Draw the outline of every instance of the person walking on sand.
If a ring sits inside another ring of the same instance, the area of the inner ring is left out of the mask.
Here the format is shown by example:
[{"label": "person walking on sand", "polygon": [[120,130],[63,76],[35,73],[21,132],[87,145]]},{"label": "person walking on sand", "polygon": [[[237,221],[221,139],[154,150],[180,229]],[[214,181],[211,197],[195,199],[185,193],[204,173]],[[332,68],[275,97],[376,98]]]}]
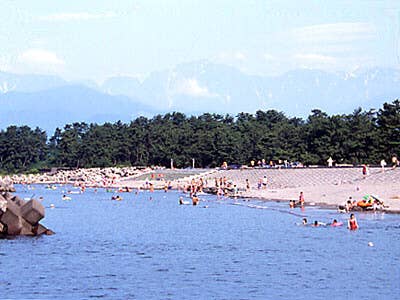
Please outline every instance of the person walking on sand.
[{"label": "person walking on sand", "polygon": [[392,158],[392,166],[393,164],[392,168],[393,170],[397,167],[398,163],[398,159],[396,155],[393,155]]},{"label": "person walking on sand", "polygon": [[354,214],[352,213],[350,216],[350,217],[348,221],[348,229],[351,230],[355,230],[359,228],[357,221]]},{"label": "person walking on sand", "polygon": [[368,176],[369,171],[368,169],[368,165],[364,164],[362,166],[362,173],[364,178]]},{"label": "person walking on sand", "polygon": [[383,158],[380,162],[381,170],[382,174],[385,170],[385,168],[387,164],[385,160]]},{"label": "person walking on sand", "polygon": [[267,189],[267,185],[268,181],[266,175],[264,175],[264,177],[262,179],[262,187],[264,190]]},{"label": "person walking on sand", "polygon": [[250,190],[250,186],[249,179],[246,179],[246,192],[249,192]]},{"label": "person walking on sand", "polygon": [[332,167],[333,165],[334,159],[333,161],[332,157],[329,157],[327,161],[328,163],[328,167]]}]

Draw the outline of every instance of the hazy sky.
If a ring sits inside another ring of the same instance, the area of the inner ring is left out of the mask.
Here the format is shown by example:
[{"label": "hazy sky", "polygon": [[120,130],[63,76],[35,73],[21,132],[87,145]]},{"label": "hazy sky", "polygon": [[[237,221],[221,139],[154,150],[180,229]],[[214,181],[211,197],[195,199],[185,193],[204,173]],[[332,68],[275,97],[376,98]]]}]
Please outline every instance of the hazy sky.
[{"label": "hazy sky", "polygon": [[400,67],[400,1],[261,1],[203,0],[199,1],[151,0],[136,1],[74,0],[63,1],[47,0],[0,0],[0,70],[21,73],[31,73],[58,74],[67,79],[89,79],[99,81],[115,75],[145,76],[154,71],[166,69],[181,63],[202,60],[232,65],[249,74],[278,74],[298,67],[315,68],[331,71],[347,71],[370,66]]}]

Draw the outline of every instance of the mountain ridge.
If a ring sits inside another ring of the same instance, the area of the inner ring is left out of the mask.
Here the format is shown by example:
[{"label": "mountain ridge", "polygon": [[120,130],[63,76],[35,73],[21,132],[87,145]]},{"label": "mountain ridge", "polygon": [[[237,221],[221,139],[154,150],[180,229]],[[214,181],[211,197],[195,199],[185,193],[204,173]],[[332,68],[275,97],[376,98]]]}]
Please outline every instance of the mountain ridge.
[{"label": "mountain ridge", "polygon": [[[319,109],[330,114],[350,113],[359,106],[365,109],[380,108],[384,102],[391,102],[400,96],[400,70],[380,67],[356,70],[348,73],[335,73],[312,69],[297,69],[275,76],[249,75],[231,66],[216,64],[204,60],[178,65],[170,69],[154,72],[141,81],[136,78],[127,76],[113,76],[96,86],[91,82],[69,82],[57,76],[45,75],[22,75],[0,72],[0,112],[5,116],[0,122],[1,129],[10,124],[21,124],[36,125],[47,128],[64,125],[59,122],[71,123],[75,121],[102,122],[119,120],[128,121],[140,115],[150,116],[159,113],[177,111],[187,114],[198,114],[204,112],[229,114],[234,115],[240,112],[253,113],[258,110],[276,109],[289,116],[306,118],[313,109]],[[48,116],[42,116],[48,110]]]}]

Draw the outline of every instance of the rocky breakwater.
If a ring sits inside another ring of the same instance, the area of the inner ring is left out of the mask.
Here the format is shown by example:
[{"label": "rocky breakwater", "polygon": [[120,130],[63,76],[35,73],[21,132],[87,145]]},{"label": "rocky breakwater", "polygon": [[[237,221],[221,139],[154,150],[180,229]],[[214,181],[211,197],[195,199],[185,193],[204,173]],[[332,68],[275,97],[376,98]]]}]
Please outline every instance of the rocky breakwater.
[{"label": "rocky breakwater", "polygon": [[[141,169],[140,170],[135,167],[111,167],[107,168],[96,168],[65,170],[55,170],[49,173],[37,174],[23,174],[7,176],[2,180],[17,184],[30,184],[39,183],[54,184],[52,183],[82,185],[94,187],[109,187],[119,182],[120,180],[138,176],[144,173],[151,171],[151,168]],[[0,181],[1,183],[1,176]]]},{"label": "rocky breakwater", "polygon": [[37,200],[33,199],[26,201],[17,196],[14,196],[11,192],[16,191],[11,185],[0,185],[0,237],[23,235],[25,236],[50,235],[55,233],[38,222],[45,217],[45,207]]}]

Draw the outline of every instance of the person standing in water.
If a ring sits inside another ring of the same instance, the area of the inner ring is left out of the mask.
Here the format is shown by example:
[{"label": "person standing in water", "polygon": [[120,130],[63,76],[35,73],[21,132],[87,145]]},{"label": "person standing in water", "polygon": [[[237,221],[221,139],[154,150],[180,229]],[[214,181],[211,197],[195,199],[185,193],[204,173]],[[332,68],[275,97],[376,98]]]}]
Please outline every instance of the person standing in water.
[{"label": "person standing in water", "polygon": [[354,214],[351,214],[349,219],[348,222],[348,229],[353,230],[355,230],[359,228],[357,221]]},{"label": "person standing in water", "polygon": [[300,192],[298,204],[301,206],[303,206],[305,202],[304,196],[303,192]]}]

